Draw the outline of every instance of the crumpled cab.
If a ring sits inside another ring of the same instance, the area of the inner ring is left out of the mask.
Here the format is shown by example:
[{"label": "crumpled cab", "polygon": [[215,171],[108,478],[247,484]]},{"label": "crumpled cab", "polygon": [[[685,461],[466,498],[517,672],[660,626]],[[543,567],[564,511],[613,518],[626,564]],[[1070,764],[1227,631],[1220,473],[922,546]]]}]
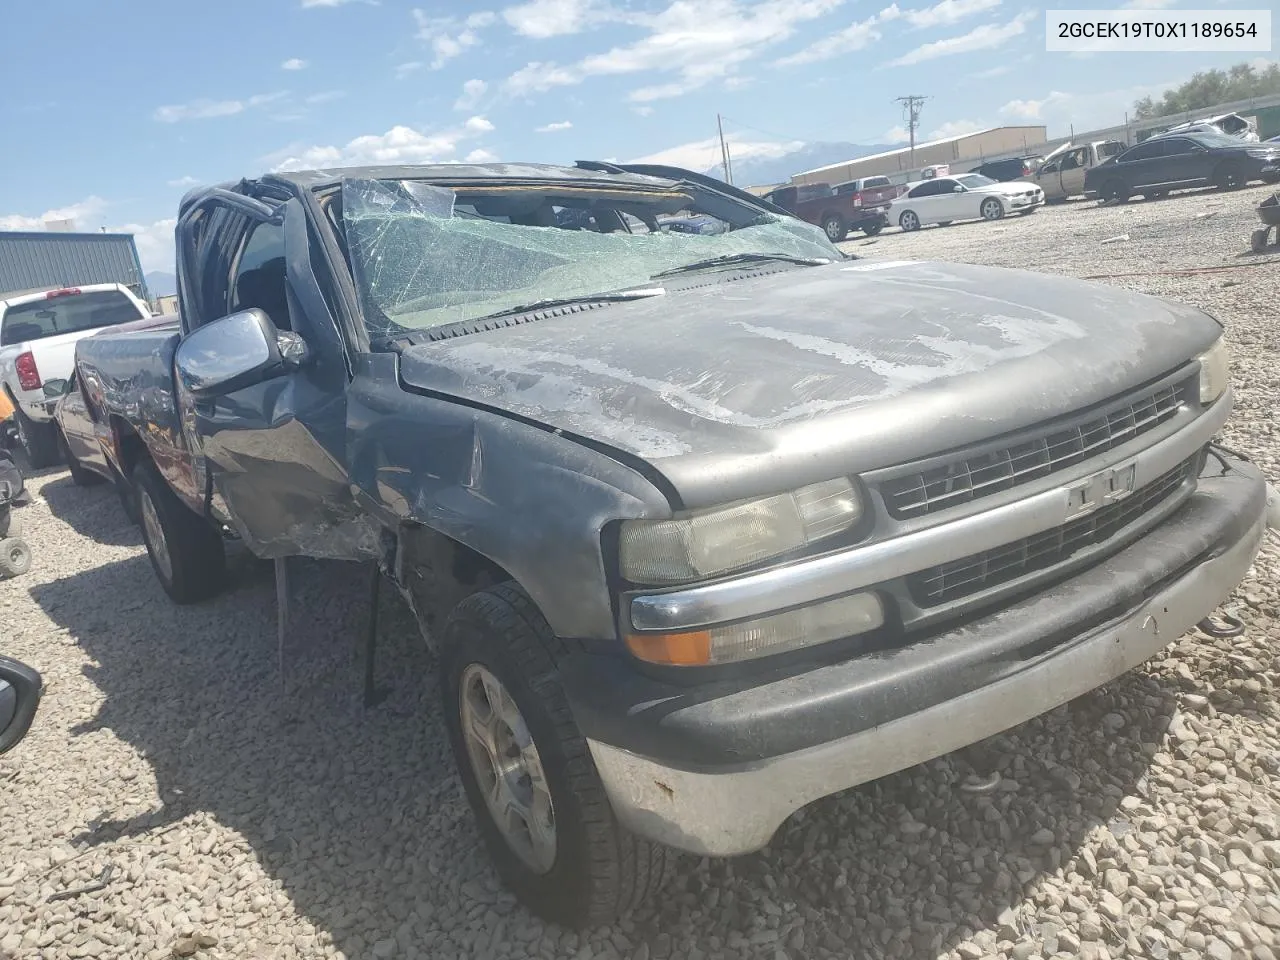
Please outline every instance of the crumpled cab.
[{"label": "crumpled cab", "polygon": [[[177,228],[181,329],[97,335],[78,344],[78,377],[113,471],[131,484],[156,576],[175,601],[192,602],[220,590],[227,538],[281,564],[294,554],[365,561],[402,592],[439,659],[444,719],[466,794],[499,874],[529,908],[565,924],[599,923],[658,890],[677,850],[722,857],[760,849],[789,815],[814,800],[985,738],[1087,692],[1152,656],[1215,608],[1245,575],[1263,537],[1265,484],[1256,468],[1213,442],[1233,403],[1222,326],[1193,307],[1059,277],[949,263],[849,259],[821,231],[720,182],[676,168],[583,163],[571,168],[513,164],[367,168],[278,174],[194,192],[181,205]],[[714,217],[722,231],[682,234],[660,228],[670,216]]]}]

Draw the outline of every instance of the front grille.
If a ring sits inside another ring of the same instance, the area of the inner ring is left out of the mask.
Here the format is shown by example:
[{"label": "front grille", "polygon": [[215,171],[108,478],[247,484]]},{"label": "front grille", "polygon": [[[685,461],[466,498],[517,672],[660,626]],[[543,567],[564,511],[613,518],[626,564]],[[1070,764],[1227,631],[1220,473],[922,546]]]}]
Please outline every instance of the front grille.
[{"label": "front grille", "polygon": [[1189,477],[1194,476],[1200,460],[1199,453],[1122,500],[1105,506],[1056,528],[995,548],[921,571],[907,578],[912,599],[923,608],[959,600],[1030,573],[1045,570],[1065,561],[1080,549],[1105,542],[1173,495]]},{"label": "front grille", "polygon": [[883,483],[882,491],[889,514],[898,519],[919,517],[999,492],[1057,472],[1145,433],[1175,416],[1182,402],[1182,384],[1173,384],[1125,398],[1100,411],[1066,423],[1045,424],[1041,431],[1007,446],[976,454],[959,453],[954,460]]}]

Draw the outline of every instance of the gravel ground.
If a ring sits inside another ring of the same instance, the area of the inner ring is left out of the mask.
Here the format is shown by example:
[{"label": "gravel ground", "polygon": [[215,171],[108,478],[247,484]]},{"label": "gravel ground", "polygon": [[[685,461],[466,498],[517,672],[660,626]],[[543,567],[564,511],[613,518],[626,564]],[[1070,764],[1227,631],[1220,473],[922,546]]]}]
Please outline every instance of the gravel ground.
[{"label": "gravel ground", "polygon": [[[399,605],[387,600],[378,676],[387,698],[370,713],[360,708],[358,654],[364,577],[345,565],[302,567],[300,609],[278,672],[271,571],[242,557],[233,589],[207,606],[174,608],[159,591],[136,534],[107,488],[78,488],[57,470],[31,479],[38,502],[21,512],[37,559],[31,574],[0,585],[3,648],[43,670],[49,691],[28,741],[0,761],[0,957],[481,957],[758,958],[843,957],[1125,957],[1271,960],[1280,953],[1280,736],[1275,688],[1280,681],[1280,552],[1271,541],[1231,603],[1248,629],[1232,641],[1189,634],[1162,656],[1110,686],[983,744],[819,803],[790,820],[765,852],[731,861],[686,860],[661,902],[613,926],[576,934],[541,924],[500,891],[483,855],[448,754],[430,660]],[[1107,210],[1080,202],[997,224],[958,225],[847,243],[851,251],[885,257],[958,259],[1079,275],[1139,273],[1106,281],[1204,306],[1226,324],[1235,350],[1238,408],[1226,438],[1276,477],[1278,264],[1247,254],[1258,191],[1201,193]],[[1262,265],[1185,277],[1150,275],[1155,269]],[[87,885],[111,868],[105,888],[49,903],[50,895]],[[959,789],[966,777],[1000,775],[986,795]]]}]

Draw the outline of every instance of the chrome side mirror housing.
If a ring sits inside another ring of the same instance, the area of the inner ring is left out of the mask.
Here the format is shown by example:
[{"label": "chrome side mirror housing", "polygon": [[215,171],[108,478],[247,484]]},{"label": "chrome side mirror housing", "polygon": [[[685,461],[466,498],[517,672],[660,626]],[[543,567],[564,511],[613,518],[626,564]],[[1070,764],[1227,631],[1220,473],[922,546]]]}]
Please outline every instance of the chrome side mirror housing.
[{"label": "chrome side mirror housing", "polygon": [[303,366],[310,360],[310,352],[304,340],[296,333],[278,331],[265,312],[255,307],[216,320],[194,330],[183,338],[176,351],[175,363],[182,385],[195,398],[208,398],[221,396],[270,379]]}]

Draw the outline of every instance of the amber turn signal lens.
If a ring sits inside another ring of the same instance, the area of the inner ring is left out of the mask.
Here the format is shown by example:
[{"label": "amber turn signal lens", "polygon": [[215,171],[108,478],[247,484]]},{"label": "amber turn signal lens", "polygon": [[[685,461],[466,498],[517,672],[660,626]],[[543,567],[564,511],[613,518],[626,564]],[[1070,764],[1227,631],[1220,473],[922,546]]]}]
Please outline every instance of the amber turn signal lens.
[{"label": "amber turn signal lens", "polygon": [[637,658],[654,663],[669,665],[703,665],[710,662],[711,644],[711,635],[709,631],[662,634],[632,634],[627,637],[627,646]]}]

